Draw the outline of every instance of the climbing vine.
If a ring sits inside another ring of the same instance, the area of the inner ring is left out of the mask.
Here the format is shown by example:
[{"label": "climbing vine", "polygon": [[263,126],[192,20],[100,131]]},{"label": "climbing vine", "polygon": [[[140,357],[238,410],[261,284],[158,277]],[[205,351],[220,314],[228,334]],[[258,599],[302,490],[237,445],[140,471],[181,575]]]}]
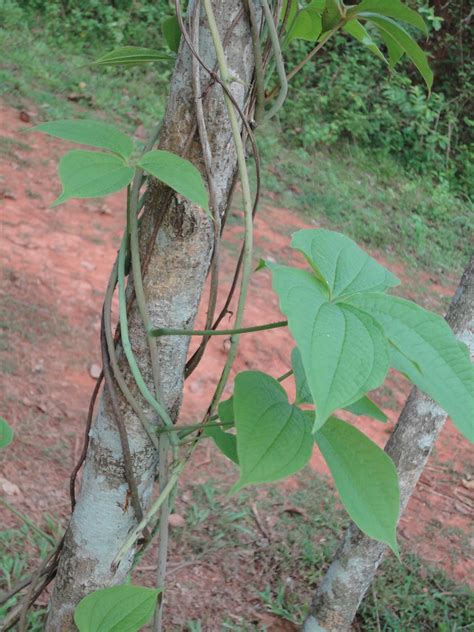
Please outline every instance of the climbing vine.
[{"label": "climbing vine", "polygon": [[[290,81],[336,32],[344,32],[364,45],[392,70],[404,54],[412,61],[430,90],[433,77],[425,54],[405,26],[427,33],[422,16],[397,0],[365,0],[348,8],[339,0],[325,0],[274,2],[245,0],[242,7],[250,22],[256,68],[249,108],[241,110],[229,89],[233,82],[210,0],[196,1],[186,21],[176,0],[176,14],[161,26],[173,60],[180,46],[188,46],[193,57],[193,86],[196,108],[196,129],[202,148],[204,175],[185,157],[155,148],[161,128],[154,130],[144,151],[138,156],[132,139],[110,124],[91,120],[68,120],[43,123],[32,129],[95,149],[73,149],[59,161],[59,174],[63,189],[53,206],[74,198],[91,198],[125,190],[124,236],[106,290],[102,316],[101,337],[103,372],[94,391],[88,422],[89,427],[102,378],[108,389],[123,451],[124,470],[137,525],[121,546],[113,565],[118,565],[135,546],[138,559],[159,534],[158,586],[156,590],[128,585],[100,590],[85,597],[74,613],[79,631],[138,630],[155,614],[155,630],[161,630],[162,593],[165,589],[168,521],[178,480],[199,442],[211,439],[238,470],[232,494],[247,485],[274,482],[295,473],[308,463],[316,442],[329,468],[342,502],[354,522],[369,536],[385,543],[398,555],[396,527],[401,507],[396,469],[389,456],[354,426],[336,417],[339,409],[385,422],[387,417],[366,394],[383,384],[390,367],[396,368],[443,407],[461,432],[472,440],[472,416],[474,412],[474,373],[466,347],[457,341],[444,319],[389,293],[400,281],[343,234],[326,230],[302,230],[293,235],[291,247],[306,260],[305,268],[262,261],[254,272],[252,229],[259,198],[259,158],[253,131],[261,122],[275,116],[284,103]],[[157,178],[171,193],[186,198],[208,215],[214,226],[214,247],[207,321],[203,331],[153,327],[143,286],[148,254],[140,250],[139,226],[146,195],[142,191],[151,178]],[[210,165],[211,152],[203,112],[200,72],[222,88],[236,153],[244,207],[244,238],[229,295],[221,312],[216,316],[217,290],[219,286],[219,245],[222,229]],[[161,370],[156,349],[159,339],[166,336],[201,336],[201,344],[186,366],[186,377],[190,376],[205,352],[210,337],[217,335],[231,336],[227,358],[204,418],[191,426],[174,426],[161,395]],[[235,377],[232,398],[221,399],[236,357],[240,335],[287,326],[295,342],[287,374],[275,377],[259,371],[243,371]],[[119,393],[136,414],[160,459],[158,478],[160,494],[146,511],[141,507],[127,433],[118,402]],[[286,321],[242,327],[251,275],[264,267],[268,269]],[[135,299],[147,337],[153,382],[151,386],[142,374],[130,344],[127,313]],[[161,52],[128,46],[103,55],[94,66],[131,65],[164,59]],[[27,610],[54,575],[62,542],[33,577],[18,618],[24,627]],[[199,54],[199,16],[207,20],[216,55],[216,67],[209,68]],[[313,42],[315,46],[295,68],[285,68],[285,52],[297,38]],[[122,351],[141,398],[149,405],[146,410],[127,385],[117,357]],[[235,292],[239,292],[233,329],[218,329]],[[247,163],[247,147],[253,155],[257,171],[257,188],[252,195]],[[111,327],[111,310],[114,293],[118,295],[120,321],[115,333]],[[13,436],[5,420],[0,419],[0,447],[5,447]],[[75,505],[75,479],[87,451],[87,442],[71,479],[71,502]],[[296,398],[290,403],[284,386],[287,379],[295,380]]]}]

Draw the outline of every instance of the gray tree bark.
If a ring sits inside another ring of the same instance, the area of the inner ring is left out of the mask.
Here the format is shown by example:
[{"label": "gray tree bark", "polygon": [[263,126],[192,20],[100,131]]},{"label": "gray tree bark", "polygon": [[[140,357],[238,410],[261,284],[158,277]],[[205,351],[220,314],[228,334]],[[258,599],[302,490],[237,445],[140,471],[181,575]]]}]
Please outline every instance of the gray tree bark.
[{"label": "gray tree bark", "polygon": [[[87,594],[97,588],[122,583],[130,569],[134,551],[112,571],[111,564],[126,537],[136,525],[135,514],[126,501],[128,487],[125,480],[121,444],[106,388],[100,400],[99,413],[90,434],[90,444],[85,464],[80,494],[67,531],[45,629],[49,632],[74,631],[73,614],[76,604]],[[166,189],[155,182],[150,186],[140,238],[142,246],[150,240],[157,214],[163,215],[144,282],[147,304],[154,327],[192,328],[213,251],[213,230],[211,221],[202,210],[176,194],[164,205]],[[212,172],[216,186],[217,205],[222,216],[228,205],[236,169],[236,155],[220,85],[211,85],[207,72],[201,71],[201,86],[207,90],[205,116],[212,155]],[[213,5],[222,39],[233,28],[226,47],[228,65],[235,79],[230,88],[242,109],[248,95],[254,67],[251,36],[245,13],[241,13],[241,3],[230,0],[216,0]],[[169,98],[160,140],[160,148],[181,154],[196,122],[193,98],[191,56],[187,45],[182,42],[172,80]],[[141,503],[145,510],[149,504],[158,463],[158,457],[139,421],[123,398],[120,405],[128,436]],[[168,337],[159,341],[162,398],[173,420],[177,418],[181,403],[184,371],[189,341],[189,337]],[[146,336],[137,307],[133,304],[129,319],[130,336],[134,353],[149,388],[154,389]],[[199,40],[201,55],[211,68],[215,62],[214,49],[205,18],[201,15]],[[186,156],[204,173],[201,147],[196,133]],[[122,353],[119,362],[131,392],[142,402]],[[150,416],[152,411],[144,404],[144,410]],[[189,12],[193,11],[194,2],[190,2]]]},{"label": "gray tree bark", "polygon": [[[303,626],[303,632],[342,632],[349,629],[361,602],[387,550],[387,546],[364,535],[353,523],[348,529],[331,565],[316,592],[307,618]],[[401,500],[401,513],[405,509],[438,436],[446,420],[446,413],[434,402],[414,387],[401,413],[396,427],[385,448],[397,467],[400,482]],[[472,256],[449,308],[446,319],[459,340],[467,344],[472,358],[474,354],[474,256]]]}]

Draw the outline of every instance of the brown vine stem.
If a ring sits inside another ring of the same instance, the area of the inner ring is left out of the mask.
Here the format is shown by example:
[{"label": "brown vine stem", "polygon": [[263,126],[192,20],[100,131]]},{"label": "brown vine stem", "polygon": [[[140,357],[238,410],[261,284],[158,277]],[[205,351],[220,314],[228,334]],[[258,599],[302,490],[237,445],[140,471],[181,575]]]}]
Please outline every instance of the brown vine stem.
[{"label": "brown vine stem", "polygon": [[[138,523],[143,517],[143,513],[140,502],[137,485],[133,469],[133,462],[130,450],[127,433],[122,416],[115,386],[113,381],[108,348],[105,333],[105,305],[104,305],[101,324],[101,347],[104,376],[106,385],[109,392],[110,400],[118,431],[122,448],[125,476],[129,488],[131,504],[135,513]],[[146,539],[149,534],[145,534]]]},{"label": "brown vine stem", "polygon": [[[214,247],[211,265],[211,281],[205,329],[210,329],[214,320],[219,284],[220,245],[221,223],[217,201],[215,182],[212,173],[212,154],[208,137],[203,107],[201,90],[200,67],[197,57],[192,55],[192,77],[197,126],[202,149],[204,165],[209,189],[210,205],[213,217],[214,237]],[[196,1],[192,31],[192,40],[194,48],[199,53],[199,35],[200,1]],[[190,360],[187,367],[188,372],[192,372],[200,361],[207,345],[210,336],[204,336],[199,347]]]}]

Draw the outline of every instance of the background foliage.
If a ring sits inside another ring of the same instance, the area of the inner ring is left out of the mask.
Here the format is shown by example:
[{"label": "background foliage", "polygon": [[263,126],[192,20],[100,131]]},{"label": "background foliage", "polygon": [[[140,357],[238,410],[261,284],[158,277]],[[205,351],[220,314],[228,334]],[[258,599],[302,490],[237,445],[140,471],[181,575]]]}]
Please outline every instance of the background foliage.
[{"label": "background foliage", "polygon": [[[393,74],[363,47],[341,35],[331,40],[319,58],[294,77],[285,109],[278,120],[259,134],[259,143],[266,165],[264,186],[270,195],[277,194],[277,202],[318,218],[326,217],[331,227],[342,230],[357,241],[409,259],[412,264],[459,272],[469,256],[470,244],[466,236],[473,228],[472,186],[474,181],[470,95],[473,81],[472,42],[468,3],[415,0],[411,3],[423,13],[430,30],[430,40],[421,44],[430,51],[436,80],[430,99],[409,63],[401,63]],[[10,53],[0,61],[0,92],[18,107],[27,107],[32,100],[37,104],[41,120],[87,116],[87,108],[106,112],[128,132],[154,125],[163,112],[172,66],[168,61],[131,69],[109,68],[97,70],[87,65],[90,61],[120,45],[150,46],[164,50],[163,37],[156,25],[173,12],[169,2],[145,0],[0,0],[0,45]],[[302,57],[308,44],[299,40],[288,52],[290,65]]]}]

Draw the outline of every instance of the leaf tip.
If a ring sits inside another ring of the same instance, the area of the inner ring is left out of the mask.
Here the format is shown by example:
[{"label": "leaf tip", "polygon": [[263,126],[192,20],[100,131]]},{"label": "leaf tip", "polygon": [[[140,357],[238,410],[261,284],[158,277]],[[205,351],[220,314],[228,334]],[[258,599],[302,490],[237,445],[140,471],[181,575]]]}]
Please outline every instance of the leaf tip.
[{"label": "leaf tip", "polygon": [[53,208],[58,206],[63,203],[69,199],[69,197],[64,191],[57,199],[50,204],[50,208]]}]

